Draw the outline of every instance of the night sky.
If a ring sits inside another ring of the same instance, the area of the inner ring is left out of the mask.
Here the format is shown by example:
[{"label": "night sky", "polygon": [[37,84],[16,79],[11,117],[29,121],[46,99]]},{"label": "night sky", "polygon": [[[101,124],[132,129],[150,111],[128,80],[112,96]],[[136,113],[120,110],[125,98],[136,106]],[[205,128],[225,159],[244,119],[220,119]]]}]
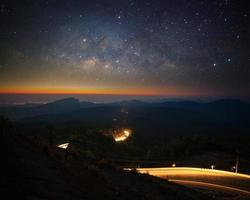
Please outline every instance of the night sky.
[{"label": "night sky", "polygon": [[192,96],[232,96],[237,97],[250,96],[250,7],[246,1],[234,0],[189,0],[167,0],[163,1],[135,0],[112,1],[78,0],[53,0],[49,1],[31,0],[13,1],[9,0],[0,2],[0,93],[69,93],[159,95]]}]

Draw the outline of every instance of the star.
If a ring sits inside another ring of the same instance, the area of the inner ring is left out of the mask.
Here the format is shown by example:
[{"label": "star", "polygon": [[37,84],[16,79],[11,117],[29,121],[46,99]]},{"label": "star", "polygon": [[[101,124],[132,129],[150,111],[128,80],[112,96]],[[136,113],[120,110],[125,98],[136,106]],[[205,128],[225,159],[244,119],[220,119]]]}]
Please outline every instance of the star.
[{"label": "star", "polygon": [[[104,2],[97,0],[93,0],[86,2],[78,0],[73,1],[61,0],[60,6],[50,3],[46,6],[44,1],[40,9],[38,3],[30,2],[30,6],[24,2],[17,6],[10,7],[9,3],[0,6],[0,12],[3,16],[3,25],[11,24],[1,31],[0,44],[0,66],[11,66],[4,73],[0,73],[0,89],[13,82],[16,86],[21,87],[27,83],[37,83],[39,88],[52,84],[51,80],[56,76],[63,87],[91,87],[95,88],[107,87],[112,89],[127,86],[136,89],[139,80],[143,79],[149,88],[153,87],[160,91],[166,87],[173,91],[185,91],[186,87],[190,87],[192,91],[198,89],[194,92],[216,90],[221,84],[221,93],[237,92],[231,80],[236,80],[236,84],[247,90],[250,83],[246,68],[250,63],[247,46],[249,38],[248,23],[249,14],[245,4],[239,1],[236,6],[229,1],[201,1],[193,7],[190,1],[177,1],[169,6],[170,0],[160,1],[156,3],[152,0],[148,0],[143,3],[131,0],[124,4],[113,1]],[[210,75],[211,70],[224,79],[214,81],[215,77]],[[13,74],[18,74],[22,77],[29,73],[29,77],[15,80]],[[203,83],[193,90],[192,84],[201,80]],[[94,80],[98,76],[99,84]],[[179,10],[183,11],[176,14]]]}]

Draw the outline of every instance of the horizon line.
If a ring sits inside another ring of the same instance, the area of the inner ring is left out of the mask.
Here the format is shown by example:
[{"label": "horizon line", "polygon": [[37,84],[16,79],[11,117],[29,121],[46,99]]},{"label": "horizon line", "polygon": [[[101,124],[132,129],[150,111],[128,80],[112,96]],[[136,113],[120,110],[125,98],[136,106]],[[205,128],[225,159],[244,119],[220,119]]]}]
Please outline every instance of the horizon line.
[{"label": "horizon line", "polygon": [[180,94],[172,92],[152,92],[148,92],[144,90],[136,89],[133,91],[126,89],[116,90],[118,89],[97,89],[93,90],[87,89],[83,90],[75,89],[32,89],[28,90],[22,89],[18,90],[18,89],[14,90],[8,89],[0,89],[0,95],[95,95],[106,96],[104,95],[111,96],[138,96],[159,97],[180,98],[231,98],[250,99],[250,96],[241,95],[217,94],[208,94],[190,93],[186,93]]},{"label": "horizon line", "polygon": [[92,89],[94,90],[88,89],[83,90],[75,89],[40,89],[22,90],[24,89],[19,90],[0,89],[0,94],[11,94],[32,95],[81,95],[115,95],[136,96],[172,96],[170,97],[177,96],[204,96],[208,96],[208,95],[184,93],[182,94],[178,94],[171,92],[153,92],[153,90],[145,91],[146,90],[136,89],[132,90],[134,91],[127,89]]}]

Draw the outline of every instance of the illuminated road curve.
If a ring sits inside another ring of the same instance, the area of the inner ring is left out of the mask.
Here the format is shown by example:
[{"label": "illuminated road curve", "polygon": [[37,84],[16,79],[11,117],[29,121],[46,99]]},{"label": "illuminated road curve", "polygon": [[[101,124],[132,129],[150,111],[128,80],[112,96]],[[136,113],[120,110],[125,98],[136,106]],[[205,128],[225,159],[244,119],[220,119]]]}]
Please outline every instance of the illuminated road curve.
[{"label": "illuminated road curve", "polygon": [[173,182],[184,185],[199,188],[204,188],[223,191],[228,192],[240,193],[246,195],[250,195],[250,175],[219,170],[211,169],[198,168],[184,167],[169,167],[165,168],[137,168],[136,170],[140,173],[146,173],[150,175],[155,176],[166,179]]},{"label": "illuminated road curve", "polygon": [[250,195],[250,193],[249,191],[236,188],[220,185],[208,183],[194,181],[182,180],[175,180],[169,179],[169,181],[173,182],[187,186],[189,186],[199,188],[205,188],[215,190],[219,190],[233,192],[234,194],[234,192],[246,195]]}]

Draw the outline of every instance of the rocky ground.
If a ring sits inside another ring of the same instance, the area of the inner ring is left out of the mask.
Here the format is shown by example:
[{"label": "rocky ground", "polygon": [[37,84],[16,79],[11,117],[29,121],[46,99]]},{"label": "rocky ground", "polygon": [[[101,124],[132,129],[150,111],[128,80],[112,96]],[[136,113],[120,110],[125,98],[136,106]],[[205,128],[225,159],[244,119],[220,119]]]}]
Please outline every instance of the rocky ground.
[{"label": "rocky ground", "polygon": [[199,192],[162,180],[145,175],[141,175],[134,172],[124,172],[116,166],[101,160],[97,161],[89,160],[81,157],[73,152],[63,150],[43,144],[38,141],[29,139],[22,135],[12,134],[7,136],[1,136],[0,148],[1,162],[0,168],[1,170],[0,190],[2,199],[27,199],[31,200],[44,199],[90,199],[117,199],[121,200],[130,199],[134,199],[138,200],[142,199],[157,200],[165,199],[174,200],[190,200],[211,199],[211,198]]}]

